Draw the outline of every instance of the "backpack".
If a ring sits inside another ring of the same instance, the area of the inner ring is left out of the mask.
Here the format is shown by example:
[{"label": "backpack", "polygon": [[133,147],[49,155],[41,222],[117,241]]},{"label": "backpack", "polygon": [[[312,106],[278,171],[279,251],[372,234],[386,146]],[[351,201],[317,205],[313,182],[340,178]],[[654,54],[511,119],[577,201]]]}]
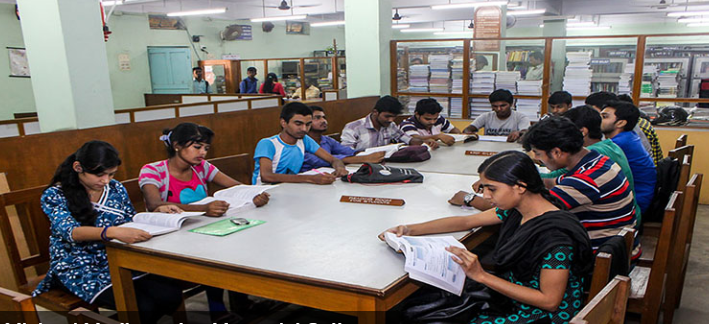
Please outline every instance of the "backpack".
[{"label": "backpack", "polygon": [[680,164],[678,160],[670,157],[665,157],[657,163],[656,169],[657,171],[657,180],[654,194],[654,198],[651,203],[645,214],[642,215],[642,222],[662,222],[665,208],[671,195],[676,189],[679,181],[680,173]]}]

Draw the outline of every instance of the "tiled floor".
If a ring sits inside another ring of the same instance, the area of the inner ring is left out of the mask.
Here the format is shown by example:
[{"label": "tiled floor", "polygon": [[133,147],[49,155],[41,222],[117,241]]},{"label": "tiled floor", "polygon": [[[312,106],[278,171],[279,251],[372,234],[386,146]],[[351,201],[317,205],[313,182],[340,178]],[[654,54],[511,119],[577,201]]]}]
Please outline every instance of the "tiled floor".
[{"label": "tiled floor", "polygon": [[[698,208],[698,212],[688,270],[686,275],[686,279],[681,306],[675,314],[674,323],[678,324],[701,323],[709,323],[709,205],[703,205]],[[253,322],[264,323],[311,323],[315,322],[324,323],[332,323],[333,319],[341,318],[339,315],[329,315],[292,305],[282,311],[273,314],[264,319]],[[206,313],[208,309],[204,292],[187,300],[186,308],[190,311],[202,311],[198,313],[189,313],[189,319],[191,323],[210,323]],[[51,312],[40,312],[41,323],[66,323],[63,317]],[[163,318],[160,324],[168,324],[173,322],[168,318]],[[632,319],[627,323],[635,323]]]}]

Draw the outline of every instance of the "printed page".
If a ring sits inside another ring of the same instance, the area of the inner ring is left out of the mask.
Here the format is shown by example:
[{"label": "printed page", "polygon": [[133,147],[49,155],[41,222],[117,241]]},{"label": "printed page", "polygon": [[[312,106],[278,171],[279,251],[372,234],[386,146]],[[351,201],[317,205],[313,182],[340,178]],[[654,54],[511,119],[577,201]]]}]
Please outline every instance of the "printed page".
[{"label": "printed page", "polygon": [[231,201],[238,202],[251,202],[255,196],[259,195],[266,191],[277,187],[277,185],[263,185],[259,186],[255,185],[238,185],[218,191],[214,194],[214,198],[225,200],[231,203]]},{"label": "printed page", "polygon": [[451,236],[414,237],[410,236],[402,236],[399,242],[403,243],[403,251],[406,256],[405,271],[407,271],[412,279],[424,282],[440,288],[460,296],[462,292],[463,287],[466,276],[461,266],[452,259],[452,254],[445,250],[446,247],[453,246],[465,248],[461,243]]},{"label": "printed page", "polygon": [[168,233],[179,230],[179,228],[160,226],[142,223],[130,222],[120,225],[119,227],[135,228],[138,229],[143,230],[154,236]]},{"label": "printed page", "polygon": [[507,136],[496,136],[480,135],[478,139],[479,141],[483,141],[502,142],[507,142]]},{"label": "printed page", "polygon": [[133,222],[147,224],[151,225],[171,228],[175,228],[179,229],[184,220],[191,217],[196,217],[204,214],[204,212],[185,212],[177,214],[164,213],[148,212],[137,213],[133,218]]},{"label": "printed page", "polygon": [[397,144],[391,144],[383,146],[375,147],[366,149],[362,152],[357,155],[367,155],[378,152],[385,152],[385,158],[389,158],[392,154],[396,152],[403,146],[405,146],[405,144],[401,143]]},{"label": "printed page", "polygon": [[473,135],[467,134],[448,134],[448,133],[444,135],[446,135],[450,136],[454,138],[456,142],[461,142],[472,136]]}]

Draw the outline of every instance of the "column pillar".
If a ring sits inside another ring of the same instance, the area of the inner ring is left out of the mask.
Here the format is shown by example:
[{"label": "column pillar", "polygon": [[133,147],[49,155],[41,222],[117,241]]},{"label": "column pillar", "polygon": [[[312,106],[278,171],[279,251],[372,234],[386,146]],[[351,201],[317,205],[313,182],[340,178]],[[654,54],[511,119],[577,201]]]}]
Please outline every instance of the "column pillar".
[{"label": "column pillar", "polygon": [[[552,70],[550,91],[552,92],[561,91],[563,87],[563,78],[566,61],[566,40],[554,40],[552,48],[552,53],[551,58],[545,58],[545,60],[551,60],[553,69]],[[543,36],[548,37],[562,37],[567,35],[566,30],[566,19],[561,19],[559,20],[548,20],[544,21]]]},{"label": "column pillar", "polygon": [[345,0],[345,22],[347,77],[347,92],[348,98],[353,98],[374,95],[378,96],[390,93],[390,58],[389,43],[392,36],[391,19],[392,11],[391,0]]},{"label": "column pillar", "polygon": [[69,129],[89,128],[114,124],[115,120],[108,66],[106,48],[103,37],[100,7],[98,0],[18,0],[22,30],[28,58],[34,95],[41,131],[46,132]]}]

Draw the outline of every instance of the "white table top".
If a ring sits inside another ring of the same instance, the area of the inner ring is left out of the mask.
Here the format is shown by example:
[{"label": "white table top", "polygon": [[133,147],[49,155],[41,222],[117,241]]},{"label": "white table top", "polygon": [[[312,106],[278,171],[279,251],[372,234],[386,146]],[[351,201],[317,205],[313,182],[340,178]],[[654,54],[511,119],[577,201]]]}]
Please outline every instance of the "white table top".
[{"label": "white table top", "polygon": [[469,150],[482,151],[500,152],[508,150],[523,150],[522,146],[516,143],[481,141],[474,141],[467,143],[457,143],[451,146],[441,144],[438,149],[431,151],[431,159],[423,162],[409,163],[386,163],[386,165],[396,167],[413,168],[420,172],[430,172],[456,174],[471,175],[478,175],[477,168],[489,156],[481,156],[465,155],[465,151]]},{"label": "white table top", "polygon": [[[192,233],[187,230],[223,219],[206,217],[186,222],[180,231],[160,236],[134,246],[152,250],[265,271],[372,289],[382,290],[404,276],[404,256],[394,251],[378,239],[377,235],[388,228],[401,224],[417,223],[447,216],[471,214],[477,212],[450,205],[446,201],[457,191],[469,187],[477,180],[477,176],[424,173],[424,184],[370,185],[344,183],[338,180],[333,185],[283,184],[270,191],[271,200],[266,206],[245,212],[240,217],[264,220],[264,224],[222,237]],[[405,199],[406,204],[400,207],[346,203],[339,202],[342,195]],[[467,232],[458,232],[453,235],[459,239]]]}]

